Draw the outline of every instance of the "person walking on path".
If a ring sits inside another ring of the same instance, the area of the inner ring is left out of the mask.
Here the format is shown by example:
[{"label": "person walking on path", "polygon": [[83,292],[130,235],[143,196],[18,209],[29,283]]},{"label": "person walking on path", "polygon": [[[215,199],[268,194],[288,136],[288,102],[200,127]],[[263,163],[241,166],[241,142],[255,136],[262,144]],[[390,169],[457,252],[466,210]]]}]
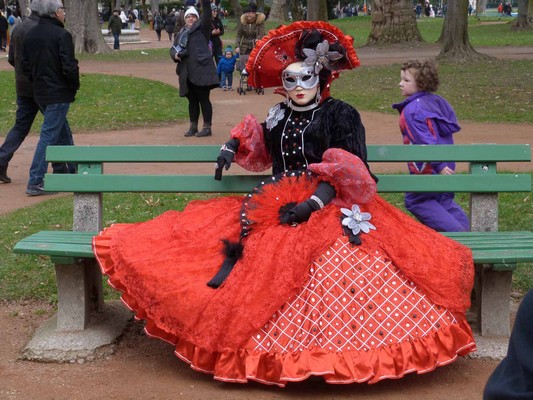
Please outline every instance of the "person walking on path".
[{"label": "person walking on path", "polygon": [[170,12],[166,17],[164,21],[164,28],[168,35],[169,39],[169,41],[172,41],[172,37],[176,23],[176,19],[175,12]]},{"label": "person walking on path", "polygon": [[[437,66],[433,60],[422,61],[414,60],[402,63],[400,87],[401,93],[406,98],[403,102],[392,105],[400,114],[400,127],[404,144],[409,145],[440,144],[454,144],[453,134],[460,130],[455,112],[449,103],[443,98],[433,93],[438,87],[439,83]],[[405,206],[420,222],[440,232],[460,232],[469,230],[469,221],[463,210],[454,200],[455,193],[451,192],[445,193],[405,193]],[[408,162],[409,174],[446,175],[455,174],[455,163],[442,161],[429,163],[421,162]]]},{"label": "person walking on path", "polygon": [[112,15],[109,20],[108,25],[108,33],[112,33],[114,38],[114,43],[113,47],[115,51],[120,49],[120,43],[119,39],[121,32],[122,26],[122,22],[119,16],[119,10],[115,8]]},{"label": "person walking on path", "polygon": [[161,39],[161,32],[164,28],[163,19],[159,11],[155,11],[154,16],[153,26],[157,36],[158,41],[162,40]]},{"label": "person walking on path", "polygon": [[[203,137],[212,135],[212,117],[213,111],[210,99],[210,91],[220,85],[217,71],[210,52],[208,42],[211,35],[212,19],[210,0],[202,0],[202,20],[199,19],[199,15],[195,8],[190,6],[184,13],[185,25],[177,35],[170,50],[170,55],[173,61],[177,63],[176,69],[179,79],[179,96],[188,98],[188,103],[190,126],[189,130],[185,133],[186,137],[192,136]],[[201,109],[203,119],[203,129],[198,132],[198,123]]]},{"label": "person walking on path", "polygon": [[73,145],[72,133],[67,120],[67,115],[70,105],[75,99],[76,93],[80,86],[78,62],[74,54],[74,44],[71,34],[64,28],[65,10],[61,0],[42,0],[39,9],[40,19],[37,25],[28,32],[24,41],[22,65],[23,71],[33,82],[35,100],[43,114],[44,118],[39,139],[30,169],[30,175],[26,193],[31,196],[48,194],[44,189],[44,176],[47,170],[47,164],[45,154],[48,145]]},{"label": "person walking on path", "polygon": [[30,131],[31,127],[38,112],[39,108],[34,99],[34,93],[32,84],[28,77],[23,74],[21,64],[24,39],[29,30],[36,26],[39,19],[37,12],[37,8],[40,0],[33,0],[30,5],[31,15],[16,27],[13,33],[9,50],[8,61],[15,69],[15,79],[17,99],[17,108],[14,126],[10,130],[7,135],[4,142],[0,148],[0,181],[6,183],[11,183],[11,179],[7,174],[8,165],[14,154],[23,142]]}]

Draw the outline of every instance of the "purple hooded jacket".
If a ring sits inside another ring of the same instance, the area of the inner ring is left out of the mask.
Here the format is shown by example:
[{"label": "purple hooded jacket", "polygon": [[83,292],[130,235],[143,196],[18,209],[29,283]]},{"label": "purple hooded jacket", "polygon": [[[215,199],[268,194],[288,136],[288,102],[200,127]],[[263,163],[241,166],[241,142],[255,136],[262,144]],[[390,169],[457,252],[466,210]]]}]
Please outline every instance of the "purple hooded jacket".
[{"label": "purple hooded jacket", "polygon": [[[445,99],[438,95],[424,91],[413,94],[402,102],[392,105],[393,108],[398,110],[400,114],[400,128],[403,138],[404,144],[454,144],[453,133],[457,132],[461,129],[458,124],[456,115],[452,107]],[[434,162],[430,163],[418,162],[410,162],[408,165],[411,174],[438,174],[443,168],[447,166],[455,171],[455,162]]]}]

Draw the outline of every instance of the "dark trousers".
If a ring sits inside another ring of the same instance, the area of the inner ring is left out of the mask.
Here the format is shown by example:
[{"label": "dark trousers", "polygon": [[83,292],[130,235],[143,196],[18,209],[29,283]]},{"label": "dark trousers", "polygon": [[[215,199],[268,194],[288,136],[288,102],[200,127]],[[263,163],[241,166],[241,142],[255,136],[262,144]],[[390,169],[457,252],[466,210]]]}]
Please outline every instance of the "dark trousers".
[{"label": "dark trousers", "polygon": [[[44,106],[41,109],[44,119],[41,129],[39,140],[36,147],[32,163],[30,167],[30,177],[28,186],[42,184],[48,165],[45,156],[47,145],[74,145],[71,129],[66,118],[71,103],[58,103]],[[74,173],[74,166],[63,163],[52,167],[55,173]]]},{"label": "dark trousers", "polygon": [[113,48],[117,50],[120,49],[120,45],[119,38],[120,35],[117,33],[113,33],[114,40],[114,44]]},{"label": "dark trousers", "polygon": [[15,124],[8,133],[3,144],[0,148],[0,166],[6,167],[16,151],[25,139],[29,132],[36,116],[39,111],[39,108],[32,97],[17,97],[17,107]]},{"label": "dark trousers", "polygon": [[[14,154],[23,142],[30,131],[35,118],[39,111],[39,107],[32,97],[17,97],[17,107],[15,124],[8,133],[3,144],[0,147],[0,167],[7,167]],[[75,166],[63,163],[53,163],[52,165],[54,173],[74,172]]]},{"label": "dark trousers", "polygon": [[188,100],[189,104],[188,103],[190,122],[198,122],[200,114],[200,108],[203,116],[203,120],[205,124],[212,124],[212,105],[210,101],[210,93],[211,89],[207,87],[203,86],[197,86],[193,84],[189,81],[187,81],[188,89],[188,93],[186,96]]},{"label": "dark trousers", "polygon": [[502,360],[488,379],[483,395],[483,400],[521,400],[533,398],[533,288],[524,297],[518,309],[515,321],[510,338],[506,357]]},{"label": "dark trousers", "polygon": [[3,32],[0,32],[0,36],[1,48],[3,51],[6,51],[7,47],[7,31]]},{"label": "dark trousers", "polygon": [[229,88],[233,87],[232,86],[233,78],[233,72],[234,71],[230,72],[221,71],[221,76],[220,87],[222,87],[226,86]]}]

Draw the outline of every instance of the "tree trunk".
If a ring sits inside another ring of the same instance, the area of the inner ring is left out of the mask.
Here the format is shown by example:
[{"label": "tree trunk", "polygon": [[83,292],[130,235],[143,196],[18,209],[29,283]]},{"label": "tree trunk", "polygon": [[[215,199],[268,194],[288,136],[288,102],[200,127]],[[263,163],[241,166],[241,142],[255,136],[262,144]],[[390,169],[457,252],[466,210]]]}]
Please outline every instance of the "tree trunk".
[{"label": "tree trunk", "polygon": [[146,0],[142,0],[141,2],[141,6],[143,17],[143,21],[144,23],[148,23],[148,17],[147,8],[148,8],[146,4]]},{"label": "tree trunk", "polygon": [[150,6],[151,4],[151,10],[154,15],[155,11],[159,11],[159,0],[151,0]]},{"label": "tree trunk", "polygon": [[307,5],[307,21],[328,21],[327,4],[327,0],[308,0]]},{"label": "tree trunk", "polygon": [[18,3],[19,3],[20,11],[21,15],[19,16],[22,18],[28,16],[27,11],[29,5],[30,4],[25,1],[27,0],[19,0]]},{"label": "tree trunk", "polygon": [[269,15],[269,20],[271,21],[278,22],[282,22],[286,21],[286,16],[287,12],[286,7],[286,1],[284,0],[272,0],[272,3]]},{"label": "tree trunk", "polygon": [[468,0],[449,0],[447,14],[445,18],[441,35],[441,50],[436,59],[454,62],[465,62],[491,58],[474,50],[470,43],[468,33]]},{"label": "tree trunk", "polygon": [[255,0],[255,3],[257,7],[257,10],[260,11],[264,13],[265,11],[265,1],[263,0]]},{"label": "tree trunk", "polygon": [[240,18],[243,12],[243,9],[239,1],[240,0],[230,0],[230,3],[235,15],[236,20],[237,24],[237,28],[241,25]]},{"label": "tree trunk", "polygon": [[304,12],[301,1],[297,0],[288,0],[289,5],[289,9],[292,15],[292,21],[298,21],[305,20]]},{"label": "tree trunk", "polygon": [[533,0],[530,0],[528,3],[528,8],[527,15],[528,21],[529,23],[533,23]]},{"label": "tree trunk", "polygon": [[410,0],[372,0],[371,28],[372,28],[366,45],[401,43],[408,42],[422,42],[423,40],[418,28],[415,15],[412,8],[412,4]]},{"label": "tree trunk", "polygon": [[112,51],[105,41],[101,32],[101,27],[99,22],[98,7],[98,0],[65,0],[64,4],[67,9],[66,29],[72,34],[76,53],[108,53]]},{"label": "tree trunk", "polygon": [[518,15],[516,20],[514,21],[512,25],[512,29],[517,30],[531,29],[531,26],[528,21],[528,0],[518,0]]},{"label": "tree trunk", "polygon": [[480,16],[485,12],[486,8],[487,0],[476,0],[476,8],[475,10],[476,16]]}]

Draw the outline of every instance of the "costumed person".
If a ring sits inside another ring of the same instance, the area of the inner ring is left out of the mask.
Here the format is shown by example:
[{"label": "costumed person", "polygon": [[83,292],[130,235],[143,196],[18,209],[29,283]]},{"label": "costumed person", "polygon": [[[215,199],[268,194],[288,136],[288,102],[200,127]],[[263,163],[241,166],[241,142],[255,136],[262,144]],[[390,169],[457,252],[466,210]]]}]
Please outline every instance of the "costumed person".
[{"label": "costumed person", "polygon": [[219,381],[244,383],[250,380],[281,386],[317,375],[329,383],[376,382],[413,372],[426,373],[476,349],[471,330],[465,319],[474,278],[471,250],[429,229],[381,199],[376,193],[376,182],[366,163],[365,131],[358,112],[351,105],[329,97],[329,85],[338,72],[359,66],[351,37],[326,22],[298,22],[273,30],[257,44],[246,67],[256,88],[282,86],[287,100],[274,106],[262,124],[251,114],[231,130],[231,139],[221,148],[214,179],[223,179],[222,173],[233,161],[251,171],[264,171],[272,167],[273,176],[263,177],[247,196],[230,196],[190,203],[182,212],[170,211],[142,224],[115,224],[94,238],[93,247],[100,267],[138,318],[146,320],[147,334],[162,338],[175,345],[175,354],[199,371],[212,374]]},{"label": "costumed person", "polygon": [[[190,124],[190,128],[185,132],[184,136],[206,137],[212,135],[212,123],[213,109],[210,100],[210,90],[219,87],[219,80],[209,47],[209,40],[211,36],[212,21],[211,4],[209,0],[202,0],[202,17],[201,21],[195,7],[189,7],[184,14],[185,24],[176,36],[173,45],[170,50],[170,56],[176,64],[176,70],[179,80],[179,96],[187,98]],[[198,132],[198,123],[201,111],[203,119],[203,129]]]},{"label": "costumed person", "polygon": [[[448,145],[454,145],[453,134],[460,130],[456,115],[451,105],[442,97],[434,93],[438,89],[439,82],[437,65],[431,60],[422,61],[414,60],[402,63],[399,86],[401,93],[406,99],[400,103],[392,105],[400,114],[400,130],[402,134],[404,144],[409,145],[441,144]],[[407,192],[404,201],[406,209],[412,213],[419,221],[437,231],[446,232],[455,232],[470,231],[470,226],[468,218],[460,205],[455,202],[455,193],[451,192],[439,193],[417,193]],[[409,162],[408,167],[410,174],[441,175],[450,175],[455,173],[455,162],[440,161],[442,162]]]}]

